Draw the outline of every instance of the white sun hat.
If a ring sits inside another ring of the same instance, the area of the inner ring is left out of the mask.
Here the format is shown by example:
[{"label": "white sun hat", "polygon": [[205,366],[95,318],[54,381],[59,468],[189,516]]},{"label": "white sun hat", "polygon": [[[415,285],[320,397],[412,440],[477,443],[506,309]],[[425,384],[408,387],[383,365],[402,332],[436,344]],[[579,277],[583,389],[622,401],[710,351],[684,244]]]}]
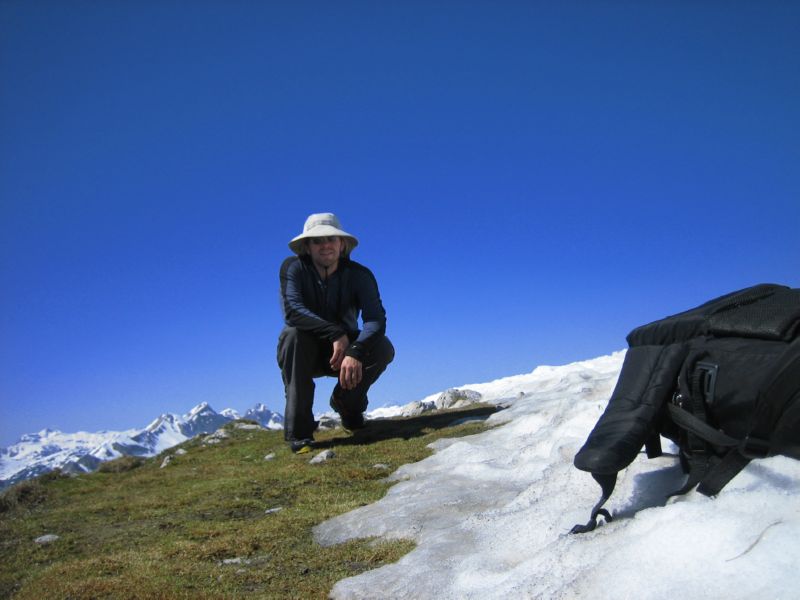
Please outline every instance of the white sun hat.
[{"label": "white sun hat", "polygon": [[346,242],[346,248],[345,253],[347,254],[358,245],[358,240],[352,235],[342,230],[339,220],[334,213],[317,213],[309,216],[305,222],[302,234],[298,235],[289,242],[289,248],[297,255],[305,254],[306,250],[304,240],[316,237],[321,237],[336,236],[345,238]]}]

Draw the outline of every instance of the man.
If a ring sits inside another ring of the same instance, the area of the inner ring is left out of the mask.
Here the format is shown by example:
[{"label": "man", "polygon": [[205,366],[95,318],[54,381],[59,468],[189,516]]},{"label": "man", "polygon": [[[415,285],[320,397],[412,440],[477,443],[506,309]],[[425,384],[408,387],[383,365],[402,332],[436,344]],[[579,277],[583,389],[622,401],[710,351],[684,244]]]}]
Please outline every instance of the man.
[{"label": "man", "polygon": [[[324,376],[338,377],[329,404],[340,415],[343,428],[353,430],[365,427],[363,413],[368,405],[367,392],[394,357],[394,348],[385,335],[386,319],[375,278],[370,270],[348,257],[359,241],[343,230],[337,217],[333,213],[310,214],[304,225],[303,233],[291,240],[288,247],[296,256],[285,259],[280,270],[280,289],[285,326],[279,337],[277,356],[285,387],[286,401],[284,435],[293,452],[309,452],[313,444],[313,433],[318,424],[313,418],[314,378]],[[359,312],[364,328],[357,328]]]}]

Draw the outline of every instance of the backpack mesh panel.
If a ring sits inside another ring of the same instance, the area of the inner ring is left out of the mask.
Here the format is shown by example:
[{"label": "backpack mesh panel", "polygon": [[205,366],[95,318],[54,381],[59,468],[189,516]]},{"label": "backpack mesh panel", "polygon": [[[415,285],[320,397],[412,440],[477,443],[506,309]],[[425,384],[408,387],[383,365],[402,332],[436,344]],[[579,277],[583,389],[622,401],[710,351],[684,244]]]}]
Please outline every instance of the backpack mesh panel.
[{"label": "backpack mesh panel", "polygon": [[780,288],[773,291],[766,297],[758,297],[754,294],[738,298],[736,303],[723,307],[709,316],[709,331],[717,336],[735,336],[787,341],[796,336],[800,322],[800,291],[787,288]]}]

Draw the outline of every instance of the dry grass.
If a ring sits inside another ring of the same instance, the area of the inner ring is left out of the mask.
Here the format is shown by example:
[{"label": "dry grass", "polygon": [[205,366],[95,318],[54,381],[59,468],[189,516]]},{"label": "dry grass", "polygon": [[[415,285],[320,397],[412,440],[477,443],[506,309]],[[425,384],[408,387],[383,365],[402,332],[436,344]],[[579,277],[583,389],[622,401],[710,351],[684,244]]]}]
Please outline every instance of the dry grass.
[{"label": "dry grass", "polygon": [[[408,541],[377,543],[364,539],[324,549],[312,541],[311,528],[320,522],[379,499],[387,491],[386,470],[374,468],[377,462],[393,468],[419,460],[431,453],[425,446],[439,437],[472,434],[485,427],[481,422],[453,423],[470,417],[486,417],[494,407],[477,407],[410,418],[373,421],[368,430],[352,437],[339,429],[320,434],[320,446],[333,449],[337,457],[322,465],[309,465],[310,455],[291,455],[278,432],[229,429],[230,437],[217,445],[204,446],[198,439],[183,444],[188,454],[174,457],[169,466],[161,470],[162,457],[116,461],[98,473],[71,478],[53,477],[25,482],[6,491],[0,499],[0,596],[27,599],[66,598],[326,598],[335,581],[398,560],[414,546]],[[48,533],[60,536],[50,544],[36,544],[33,540]]]}]

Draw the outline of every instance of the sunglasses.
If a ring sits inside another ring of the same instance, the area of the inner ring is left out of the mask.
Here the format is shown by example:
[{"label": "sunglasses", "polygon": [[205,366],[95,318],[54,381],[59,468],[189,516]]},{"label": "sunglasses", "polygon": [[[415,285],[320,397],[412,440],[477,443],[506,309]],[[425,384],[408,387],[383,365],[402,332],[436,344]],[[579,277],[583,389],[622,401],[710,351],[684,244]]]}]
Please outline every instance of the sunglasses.
[{"label": "sunglasses", "polygon": [[316,245],[320,245],[326,243],[333,243],[339,239],[338,236],[328,236],[324,237],[314,237],[310,238],[310,243]]}]

